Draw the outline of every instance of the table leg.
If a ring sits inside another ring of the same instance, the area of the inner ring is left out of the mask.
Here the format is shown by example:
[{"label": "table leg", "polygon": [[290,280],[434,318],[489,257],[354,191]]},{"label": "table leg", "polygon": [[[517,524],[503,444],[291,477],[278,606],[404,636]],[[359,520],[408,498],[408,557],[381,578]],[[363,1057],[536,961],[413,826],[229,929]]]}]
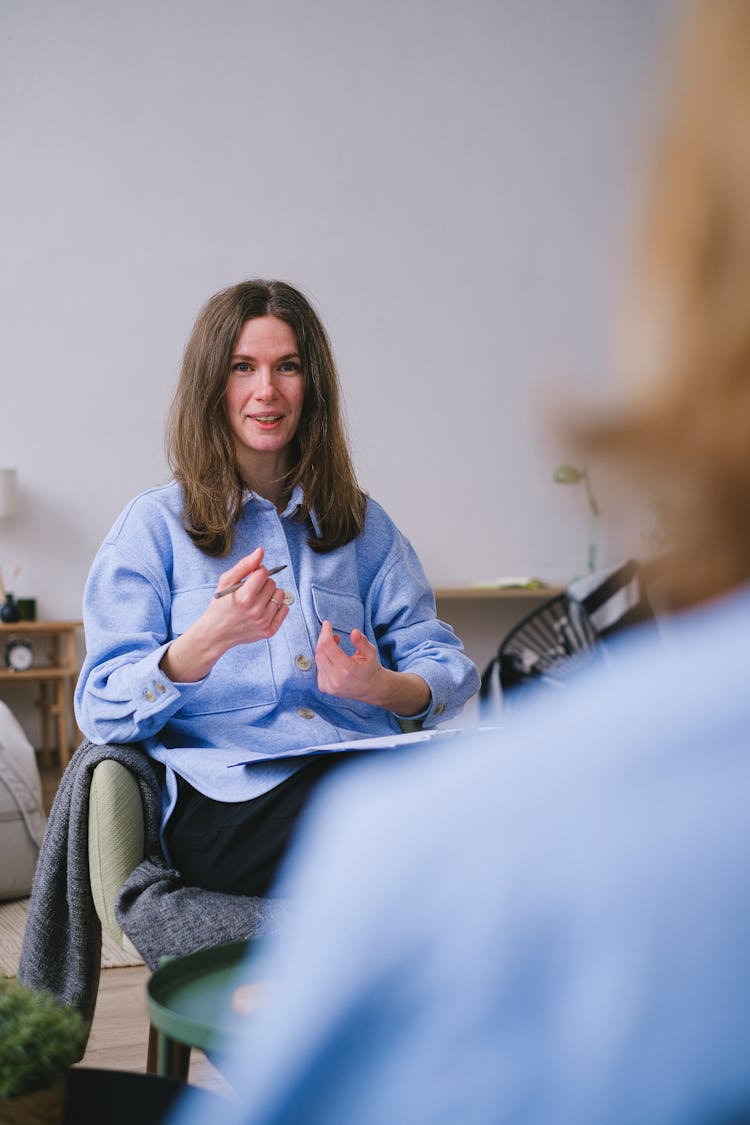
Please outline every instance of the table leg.
[{"label": "table leg", "polygon": [[41,716],[42,746],[42,757],[45,768],[49,768],[51,764],[50,719],[50,708],[48,694],[48,686],[46,681],[41,681],[39,685],[39,704]]},{"label": "table leg", "polygon": [[67,683],[67,703],[69,710],[70,720],[70,724],[72,728],[71,755],[82,742],[83,737],[82,733],[79,729],[76,721],[74,701],[76,681],[71,678]]},{"label": "table leg", "polygon": [[159,1042],[160,1036],[156,1027],[151,1023],[149,1023],[149,1032],[147,1053],[146,1074],[158,1075],[159,1072]]},{"label": "table leg", "polygon": [[70,748],[67,717],[67,708],[66,689],[64,681],[61,679],[56,682],[56,699],[55,710],[57,721],[57,737],[60,767],[64,771],[70,760]]},{"label": "table leg", "polygon": [[158,1031],[158,1066],[157,1073],[162,1076],[173,1078],[183,1081],[187,1081],[189,1070],[191,1047],[170,1038],[165,1032]]}]

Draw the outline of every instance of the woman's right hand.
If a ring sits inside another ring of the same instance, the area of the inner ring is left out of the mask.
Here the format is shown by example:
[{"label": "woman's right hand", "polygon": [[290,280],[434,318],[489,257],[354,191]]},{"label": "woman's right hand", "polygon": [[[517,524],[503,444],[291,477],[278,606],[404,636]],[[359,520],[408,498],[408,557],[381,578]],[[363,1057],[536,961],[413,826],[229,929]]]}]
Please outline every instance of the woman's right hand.
[{"label": "woman's right hand", "polygon": [[243,584],[235,591],[221,598],[213,597],[204,613],[182,634],[174,640],[165,653],[160,663],[162,669],[173,683],[195,682],[206,677],[222,654],[234,646],[269,638],[276,633],[288,615],[288,608],[277,586],[262,563],[264,549],[258,548],[220,576],[217,592],[244,579]]}]

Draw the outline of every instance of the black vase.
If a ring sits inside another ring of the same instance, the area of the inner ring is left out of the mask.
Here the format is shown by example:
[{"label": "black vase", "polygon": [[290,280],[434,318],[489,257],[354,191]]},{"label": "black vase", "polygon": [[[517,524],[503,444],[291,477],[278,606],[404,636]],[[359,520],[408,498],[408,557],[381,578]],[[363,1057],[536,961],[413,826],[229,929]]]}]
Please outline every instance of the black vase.
[{"label": "black vase", "polygon": [[4,602],[0,607],[0,620],[4,623],[14,623],[20,621],[20,612],[14,598],[13,594],[8,593]]}]

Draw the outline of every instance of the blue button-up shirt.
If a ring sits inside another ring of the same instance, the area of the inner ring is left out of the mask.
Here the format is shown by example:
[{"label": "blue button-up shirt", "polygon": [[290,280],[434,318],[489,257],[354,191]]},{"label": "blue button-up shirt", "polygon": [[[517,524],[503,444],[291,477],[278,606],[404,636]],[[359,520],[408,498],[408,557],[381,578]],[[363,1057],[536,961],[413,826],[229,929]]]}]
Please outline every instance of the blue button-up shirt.
[{"label": "blue button-up shirt", "polygon": [[[168,769],[167,817],[175,796],[174,770],[203,793],[217,800],[238,801],[255,797],[291,775],[306,759],[279,759],[295,749],[399,731],[398,716],[372,705],[327,694],[318,689],[314,650],[323,620],[330,620],[346,652],[352,651],[349,635],[356,626],[376,646],[384,667],[420,674],[433,694],[422,721],[427,728],[455,716],[478,687],[479,675],[450,626],[437,619],[433,593],[413,548],[378,504],[368,499],[364,532],[345,546],[324,554],[314,552],[307,541],[318,533],[314,517],[300,520],[302,493],[297,488],[283,514],[268,500],[248,491],[230,554],[218,560],[199,551],[183,529],[182,492],[175,482],[143,492],[128,505],[107,536],[94,561],[84,595],[86,656],[76,691],[76,715],[81,730],[95,743],[138,741]],[[197,683],[173,683],[158,666],[168,645],[202,614],[214,595],[220,575],[260,545],[268,566],[287,564],[277,583],[287,592],[289,615],[273,638],[230,648],[207,676]]]}]

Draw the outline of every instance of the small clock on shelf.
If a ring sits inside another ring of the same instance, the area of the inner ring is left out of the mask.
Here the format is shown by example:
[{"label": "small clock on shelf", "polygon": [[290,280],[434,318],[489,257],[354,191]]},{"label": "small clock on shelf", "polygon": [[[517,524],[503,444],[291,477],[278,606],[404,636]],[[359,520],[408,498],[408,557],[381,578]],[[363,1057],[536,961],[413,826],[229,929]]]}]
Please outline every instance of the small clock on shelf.
[{"label": "small clock on shelf", "polygon": [[33,665],[34,655],[32,645],[28,640],[22,639],[14,639],[9,641],[5,647],[5,662],[7,667],[14,671],[20,672],[28,670]]}]

